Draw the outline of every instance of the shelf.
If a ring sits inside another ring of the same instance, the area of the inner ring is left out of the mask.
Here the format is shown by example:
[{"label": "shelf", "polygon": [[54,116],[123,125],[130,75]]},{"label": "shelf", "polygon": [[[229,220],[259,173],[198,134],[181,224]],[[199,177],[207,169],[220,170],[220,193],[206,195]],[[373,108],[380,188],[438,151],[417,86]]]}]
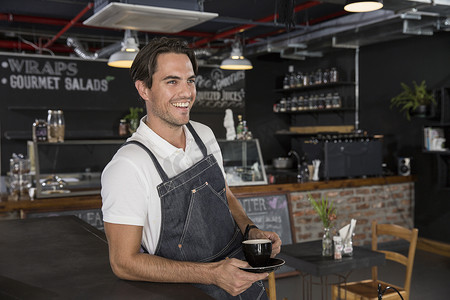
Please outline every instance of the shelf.
[{"label": "shelf", "polygon": [[[127,137],[120,136],[112,131],[110,130],[90,130],[78,131],[66,131],[65,136],[65,140],[103,140],[107,139],[120,140],[126,139]],[[4,131],[4,137],[8,140],[32,140],[32,135],[31,130],[27,130],[25,131]]]},{"label": "shelf", "polygon": [[446,155],[450,155],[450,150],[423,150],[423,153],[431,154]]},{"label": "shelf", "polygon": [[335,83],[321,84],[305,86],[300,87],[296,88],[284,89],[275,89],[275,92],[288,93],[299,91],[303,91],[320,89],[333,88],[343,86],[350,86],[355,85],[355,82],[337,82]]},{"label": "shelf", "polygon": [[353,111],[356,109],[354,108],[334,108],[328,109],[324,108],[326,109],[301,110],[299,111],[295,111],[277,112],[273,112],[276,114],[299,114],[318,113],[324,113],[328,112],[333,113],[338,112]]}]

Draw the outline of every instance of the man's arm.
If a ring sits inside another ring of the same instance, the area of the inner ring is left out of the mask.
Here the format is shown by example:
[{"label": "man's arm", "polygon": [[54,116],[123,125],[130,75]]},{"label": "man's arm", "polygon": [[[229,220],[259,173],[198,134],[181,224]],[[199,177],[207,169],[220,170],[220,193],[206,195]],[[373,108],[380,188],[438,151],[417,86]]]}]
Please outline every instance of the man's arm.
[{"label": "man's arm", "polygon": [[[239,201],[234,195],[227,184],[226,187],[226,194],[229,206],[233,216],[242,233],[244,234],[247,224],[254,225],[250,218],[248,217]],[[281,240],[277,233],[268,231],[263,231],[259,229],[252,229],[249,233],[249,239],[259,239],[264,238],[272,240],[272,253],[271,257],[275,257],[281,250]]]},{"label": "man's arm", "polygon": [[253,282],[264,279],[268,275],[267,273],[257,274],[246,272],[239,269],[239,267],[248,267],[247,263],[236,259],[226,259],[218,262],[210,263],[202,263],[175,261],[154,255],[147,254],[139,252],[142,234],[142,227],[129,225],[116,224],[105,222],[104,224],[109,246],[110,263],[113,271],[119,278],[130,280],[159,282],[198,283],[207,284],[214,284],[225,290],[232,295],[238,295],[250,287]]}]

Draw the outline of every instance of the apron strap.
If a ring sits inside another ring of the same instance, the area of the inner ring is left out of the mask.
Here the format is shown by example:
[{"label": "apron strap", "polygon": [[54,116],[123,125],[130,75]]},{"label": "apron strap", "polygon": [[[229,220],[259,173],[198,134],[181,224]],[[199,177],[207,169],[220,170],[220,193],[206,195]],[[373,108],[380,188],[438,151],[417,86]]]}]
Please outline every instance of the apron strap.
[{"label": "apron strap", "polygon": [[[134,144],[139,146],[147,152],[152,160],[163,182],[165,182],[169,180],[169,178],[163,169],[150,149],[149,149],[144,145],[141,142],[134,140],[125,143],[120,147],[122,147],[129,144]],[[193,127],[189,121],[186,125],[189,130],[193,136],[195,141],[197,145],[200,149],[204,157],[208,156],[207,155],[207,149],[201,139],[198,135]]]},{"label": "apron strap", "polygon": [[125,146],[129,144],[134,144],[139,146],[147,152],[152,160],[163,182],[168,180],[169,178],[161,166],[152,152],[144,145],[141,142],[133,140],[131,141],[129,141],[123,144],[121,147]]},{"label": "apron strap", "polygon": [[207,151],[206,147],[199,136],[198,135],[194,129],[190,122],[189,121],[186,125],[189,130],[194,138],[194,139],[196,142],[196,143],[202,152],[204,157],[208,156],[207,155]]}]

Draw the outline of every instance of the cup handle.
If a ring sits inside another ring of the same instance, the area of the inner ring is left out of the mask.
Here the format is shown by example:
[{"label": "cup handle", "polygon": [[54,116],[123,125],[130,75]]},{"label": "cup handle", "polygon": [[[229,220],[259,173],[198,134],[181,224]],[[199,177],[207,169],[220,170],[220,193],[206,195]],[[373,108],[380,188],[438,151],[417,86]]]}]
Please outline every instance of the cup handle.
[{"label": "cup handle", "polygon": [[246,227],[243,238],[244,240],[248,240],[248,235],[250,230],[254,228],[259,228],[255,225],[251,225],[249,223]]}]

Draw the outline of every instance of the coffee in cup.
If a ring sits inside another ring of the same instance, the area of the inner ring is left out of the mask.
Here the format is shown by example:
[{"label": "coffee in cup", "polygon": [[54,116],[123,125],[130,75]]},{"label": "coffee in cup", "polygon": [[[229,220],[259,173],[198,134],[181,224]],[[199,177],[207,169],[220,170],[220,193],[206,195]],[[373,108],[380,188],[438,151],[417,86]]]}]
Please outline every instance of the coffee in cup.
[{"label": "coffee in cup", "polygon": [[246,259],[249,264],[253,267],[263,267],[267,266],[269,261],[272,250],[272,242],[268,239],[254,239],[252,240],[246,240],[242,242],[243,250]]}]

